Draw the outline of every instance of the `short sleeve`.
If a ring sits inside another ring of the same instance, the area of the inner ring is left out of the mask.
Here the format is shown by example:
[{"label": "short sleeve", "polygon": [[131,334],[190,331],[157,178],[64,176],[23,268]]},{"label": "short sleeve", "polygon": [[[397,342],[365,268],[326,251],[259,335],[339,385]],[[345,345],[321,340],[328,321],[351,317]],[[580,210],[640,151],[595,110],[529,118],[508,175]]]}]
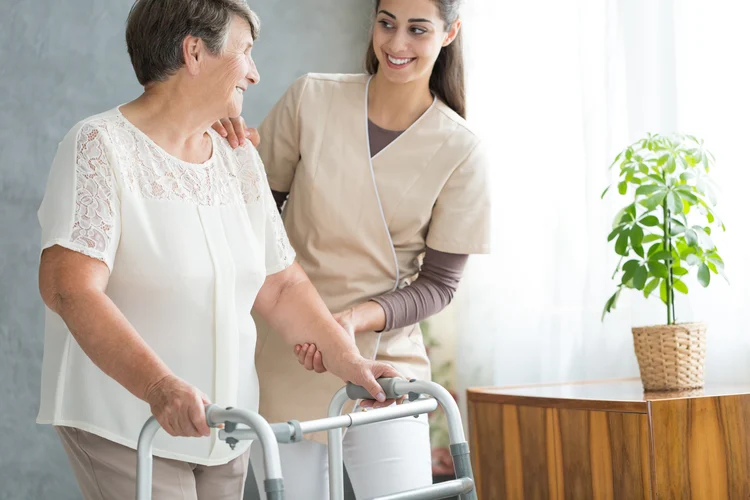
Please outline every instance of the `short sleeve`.
[{"label": "short sleeve", "polygon": [[115,175],[113,170],[111,144],[103,127],[83,123],[70,131],[59,145],[51,167],[45,192],[38,214],[42,236],[42,250],[57,245],[67,248],[104,262],[112,271],[120,237],[120,203]]},{"label": "short sleeve", "polygon": [[452,173],[440,192],[434,206],[425,245],[431,248],[443,252],[457,254],[485,254],[490,252],[491,236],[491,207],[489,191],[488,166],[488,159],[480,143],[478,143]]},{"label": "short sleeve", "polygon": [[258,150],[264,164],[271,189],[275,191],[287,193],[290,191],[296,168],[300,160],[300,123],[299,116],[302,99],[308,80],[308,76],[304,76],[297,79],[270,111],[259,127],[259,132],[261,140]]},{"label": "short sleeve", "polygon": [[[293,263],[296,255],[289,241],[279,212],[271,191],[261,159],[257,151],[251,144],[247,143],[243,146],[237,148],[233,151],[239,163],[240,174],[243,196],[250,216],[257,225],[263,224],[263,240],[264,238],[266,275],[274,274],[287,268]],[[256,217],[258,213],[263,213],[263,220],[259,221]],[[258,210],[259,205],[263,210]]]}]

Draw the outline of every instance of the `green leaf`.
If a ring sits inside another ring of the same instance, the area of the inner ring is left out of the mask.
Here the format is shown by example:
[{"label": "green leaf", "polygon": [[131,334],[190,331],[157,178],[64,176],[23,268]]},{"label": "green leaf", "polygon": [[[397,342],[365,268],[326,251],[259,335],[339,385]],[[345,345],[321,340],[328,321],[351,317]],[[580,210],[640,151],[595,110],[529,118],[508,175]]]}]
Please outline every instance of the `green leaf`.
[{"label": "green leaf", "polygon": [[642,242],[644,235],[643,229],[637,224],[634,224],[630,232],[630,239],[632,247],[638,247],[642,246]]},{"label": "green leaf", "polygon": [[627,182],[625,181],[623,181],[618,184],[618,190],[621,195],[625,195],[627,192]]},{"label": "green leaf", "polygon": [[686,227],[680,222],[676,220],[673,220],[670,229],[670,235],[672,236],[676,236],[681,234],[685,232],[686,231]]},{"label": "green leaf", "polygon": [[633,279],[633,283],[634,287],[638,290],[643,290],[647,280],[648,276],[648,272],[645,266],[640,266],[635,272]]},{"label": "green leaf", "polygon": [[667,282],[664,280],[662,280],[660,286],[660,297],[662,301],[666,304],[667,302]]},{"label": "green leaf", "polygon": [[713,223],[715,219],[713,214],[711,211],[707,211],[707,212],[706,216],[709,223]]},{"label": "green leaf", "polygon": [[615,251],[618,255],[627,256],[629,234],[629,230],[623,230],[620,234],[615,245]]},{"label": "green leaf", "polygon": [[641,162],[638,164],[638,168],[640,172],[644,174],[648,174],[649,170],[649,167],[645,164]]},{"label": "green leaf", "polygon": [[602,315],[602,322],[606,314],[610,312],[615,307],[621,291],[621,287],[618,287],[618,289],[607,301],[604,308]]},{"label": "green leaf", "polygon": [[663,243],[659,242],[659,243],[652,245],[649,249],[647,254],[649,258],[650,259],[651,259],[653,255],[663,249]]},{"label": "green leaf", "polygon": [[640,266],[640,261],[636,259],[632,259],[628,261],[622,266],[622,270],[628,272],[626,271],[632,272],[634,273],[636,269]]},{"label": "green leaf", "polygon": [[707,254],[706,257],[709,261],[714,263],[722,269],[724,268],[724,262],[722,258],[714,251]]},{"label": "green leaf", "polygon": [[659,184],[663,186],[666,186],[666,183],[664,179],[660,176],[656,174],[649,174],[648,177],[655,181]]},{"label": "green leaf", "polygon": [[670,211],[675,214],[681,214],[683,211],[683,203],[681,199],[674,191],[670,191],[667,195],[667,205]]},{"label": "green leaf", "polygon": [[697,255],[693,254],[688,254],[684,259],[689,265],[694,266],[702,264],[702,261]]},{"label": "green leaf", "polygon": [[607,241],[610,242],[616,237],[620,234],[620,232],[626,227],[623,225],[618,225],[618,226],[614,228],[610,234],[608,236]]},{"label": "green leaf", "polygon": [[632,148],[628,147],[625,153],[625,157],[628,161],[629,160],[632,158],[633,152]]},{"label": "green leaf", "polygon": [[684,268],[680,267],[672,267],[672,272],[674,276],[683,276],[687,274],[688,274],[688,270]]},{"label": "green leaf", "polygon": [[677,243],[679,250],[679,255],[681,259],[686,259],[690,255],[694,255],[696,252],[696,248],[688,246],[685,242],[678,240]]},{"label": "green leaf", "polygon": [[618,154],[610,165],[609,167],[610,169],[619,161],[623,154],[623,152],[618,153]]},{"label": "green leaf", "polygon": [[711,250],[715,248],[715,245],[709,235],[701,228],[697,226],[694,226],[694,230],[703,249],[706,250]]},{"label": "green leaf", "polygon": [[670,252],[666,251],[661,251],[659,252],[658,252],[652,256],[650,256],[650,260],[657,261],[669,261],[673,259],[673,255]]},{"label": "green leaf", "polygon": [[676,162],[674,157],[670,155],[666,162],[664,167],[665,171],[671,174],[675,172],[676,166]]},{"label": "green leaf", "polygon": [[640,221],[641,224],[647,227],[651,227],[658,226],[660,223],[659,219],[656,216],[650,215],[649,216],[643,217]]},{"label": "green leaf", "polygon": [[698,281],[703,287],[707,287],[710,282],[710,271],[707,265],[704,263],[699,267],[697,275]]},{"label": "green leaf", "polygon": [[650,294],[657,288],[660,282],[660,278],[654,278],[645,286],[644,291],[644,296],[649,299]]},{"label": "green leaf", "polygon": [[698,243],[698,236],[696,232],[692,229],[688,229],[685,233],[686,240],[689,246],[696,246]]},{"label": "green leaf", "polygon": [[668,279],[669,275],[667,266],[659,262],[649,262],[648,265],[649,270],[653,276],[661,278]]},{"label": "green leaf", "polygon": [[636,208],[634,203],[632,203],[626,207],[625,208],[625,212],[629,214],[630,215],[632,219],[630,220],[635,220],[636,218]]},{"label": "green leaf", "polygon": [[676,290],[684,294],[688,294],[688,288],[686,284],[680,280],[676,278],[673,285],[675,290]]},{"label": "green leaf", "polygon": [[640,185],[636,190],[636,195],[647,196],[659,191],[664,192],[667,190],[662,186],[652,184]]},{"label": "green leaf", "polygon": [[630,287],[630,283],[634,276],[637,269],[637,268],[624,272],[621,278],[621,285],[625,286]]},{"label": "green leaf", "polygon": [[662,238],[661,236],[654,234],[649,234],[644,236],[643,243],[645,244],[650,243],[661,240]]},{"label": "green leaf", "polygon": [[685,171],[687,172],[683,172],[680,176],[680,179],[684,181],[687,181],[695,177],[695,176],[696,175],[689,171]]},{"label": "green leaf", "polygon": [[602,193],[600,199],[603,199],[609,190],[611,186],[608,186]]},{"label": "green leaf", "polygon": [[670,156],[669,154],[664,154],[664,155],[657,159],[657,166],[661,167],[662,166],[667,162]]},{"label": "green leaf", "polygon": [[633,249],[636,254],[642,258],[644,258],[645,255],[644,250],[642,246],[634,246]]},{"label": "green leaf", "polygon": [[662,204],[667,194],[663,192],[659,192],[642,201],[641,204],[649,210],[653,210]]}]

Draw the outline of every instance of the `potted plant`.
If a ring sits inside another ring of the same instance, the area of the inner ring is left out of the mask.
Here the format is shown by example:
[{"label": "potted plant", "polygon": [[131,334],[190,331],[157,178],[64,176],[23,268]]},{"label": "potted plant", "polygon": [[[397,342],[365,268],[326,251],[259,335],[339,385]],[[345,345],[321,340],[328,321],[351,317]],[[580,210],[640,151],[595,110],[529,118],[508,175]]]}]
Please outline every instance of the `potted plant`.
[{"label": "potted plant", "polygon": [[675,292],[688,294],[688,286],[684,280],[692,268],[697,270],[697,280],[704,288],[710,284],[712,274],[724,276],[724,264],[711,237],[713,228],[726,229],[713,210],[717,202],[715,185],[708,175],[714,163],[714,157],[704,146],[703,141],[691,136],[676,135],[664,136],[650,134],[621,151],[610,166],[619,168],[617,187],[620,195],[628,196],[630,202],[616,216],[608,241],[614,243],[614,249],[620,259],[612,279],[619,278],[616,292],[607,300],[602,317],[614,309],[623,289],[633,289],[642,292],[646,298],[657,293],[665,305],[666,323],[662,325],[632,328],[635,349],[644,389],[648,391],[669,391],[702,387],[706,346],[706,326],[704,322],[678,323],[675,311]]}]

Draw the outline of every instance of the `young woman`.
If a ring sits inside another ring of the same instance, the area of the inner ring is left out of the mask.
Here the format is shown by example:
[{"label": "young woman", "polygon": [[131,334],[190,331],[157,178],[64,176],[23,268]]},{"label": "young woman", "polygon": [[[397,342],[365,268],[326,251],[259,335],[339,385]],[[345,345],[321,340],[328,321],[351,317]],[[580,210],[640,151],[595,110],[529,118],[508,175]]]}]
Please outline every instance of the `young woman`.
[{"label": "young woman", "polygon": [[[261,124],[259,149],[273,194],[282,210],[285,226],[299,262],[339,322],[353,334],[363,355],[389,362],[407,377],[430,379],[430,368],[418,322],[449,304],[469,254],[488,252],[490,207],[486,179],[488,164],[477,137],[465,123],[465,100],[458,0],[380,0],[376,5],[376,17],[367,59],[367,75],[306,75],[295,82]],[[369,498],[431,484],[431,458],[427,418],[409,418],[351,429],[344,437],[345,464],[357,498]],[[325,417],[329,400],[342,383],[331,375],[309,376],[304,369],[322,371],[322,357],[313,345],[296,346],[300,364],[288,359],[284,340],[259,318],[257,360],[261,388],[260,412],[271,421]],[[325,435],[306,442],[281,449],[284,471],[300,479],[287,483],[291,498],[328,499]],[[227,120],[215,127],[234,144],[248,133],[240,122]]]}]

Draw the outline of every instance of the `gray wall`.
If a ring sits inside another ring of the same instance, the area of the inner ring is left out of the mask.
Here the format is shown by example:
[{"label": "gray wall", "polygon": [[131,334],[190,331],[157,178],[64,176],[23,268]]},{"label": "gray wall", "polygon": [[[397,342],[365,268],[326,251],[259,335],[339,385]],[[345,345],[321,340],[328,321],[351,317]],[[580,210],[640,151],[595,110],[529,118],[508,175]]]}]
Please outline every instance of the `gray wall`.
[{"label": "gray wall", "polygon": [[[59,139],[80,119],[136,98],[140,90],[130,67],[124,43],[124,22],[131,3],[127,0],[105,1],[83,0],[0,0],[0,181],[0,500],[73,499],[81,498],[53,429],[35,425],[43,341],[43,307],[36,288],[39,236],[36,211],[42,197],[47,173]],[[352,72],[361,70],[369,22],[371,0],[249,0],[263,21],[263,31],[254,51],[262,81],[246,95],[244,115],[248,123],[257,124],[292,80],[305,72]]]}]

